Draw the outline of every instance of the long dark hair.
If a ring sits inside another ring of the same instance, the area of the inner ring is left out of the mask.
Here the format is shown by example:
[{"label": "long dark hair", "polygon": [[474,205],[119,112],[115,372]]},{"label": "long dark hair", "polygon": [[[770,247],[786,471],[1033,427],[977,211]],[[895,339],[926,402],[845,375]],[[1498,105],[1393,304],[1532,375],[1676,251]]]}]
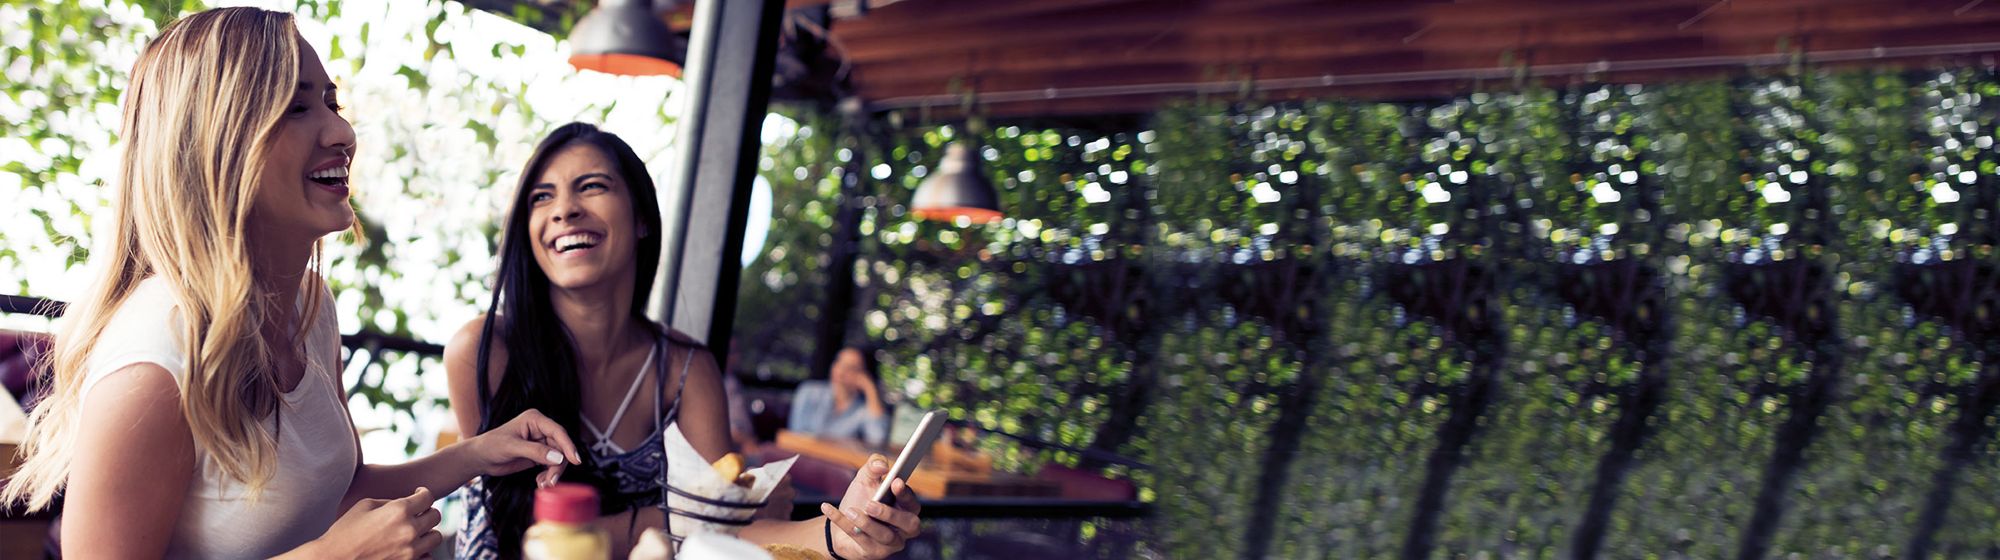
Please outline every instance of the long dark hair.
[{"label": "long dark hair", "polygon": [[[573,345],[550,300],[550,281],[532,253],[536,241],[530,238],[531,191],[553,155],[569,145],[591,145],[613,160],[630,196],[635,217],[650,234],[637,241],[634,295],[630,313],[640,324],[653,328],[645,313],[661,251],[661,220],[656,190],[643,161],[624,141],[591,125],[573,122],[556,129],[540,143],[522,171],[502,235],[497,278],[480,335],[476,370],[482,404],[480,433],[486,432],[532,408],[564,426],[571,441],[583,444],[582,400]],[[523,533],[530,524],[537,468],[510,475],[486,478],[483,485],[488,518],[503,557],[518,557]],[[595,478],[591,455],[582,453],[584,464],[565,470],[563,480],[590,484],[598,488],[603,511],[616,512],[626,508],[617,502],[614,482]],[[509,358],[497,390],[488,395],[489,348],[496,334],[504,344]]]}]

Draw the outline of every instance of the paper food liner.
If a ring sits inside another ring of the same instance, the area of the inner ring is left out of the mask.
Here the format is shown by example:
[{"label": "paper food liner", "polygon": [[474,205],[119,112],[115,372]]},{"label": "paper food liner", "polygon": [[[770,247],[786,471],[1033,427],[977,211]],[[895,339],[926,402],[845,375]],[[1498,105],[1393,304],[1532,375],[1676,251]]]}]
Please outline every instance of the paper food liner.
[{"label": "paper food liner", "polygon": [[681,560],[772,560],[772,556],[761,547],[734,537],[715,533],[695,533],[687,538],[682,544],[676,559]]},{"label": "paper food liner", "polygon": [[756,477],[751,487],[745,488],[722,478],[686,440],[676,424],[669,424],[663,439],[668,467],[668,523],[673,540],[679,541],[694,533],[709,532],[735,536],[765,503],[767,498],[785,476],[796,460],[796,456],[767,464],[747,471]]}]

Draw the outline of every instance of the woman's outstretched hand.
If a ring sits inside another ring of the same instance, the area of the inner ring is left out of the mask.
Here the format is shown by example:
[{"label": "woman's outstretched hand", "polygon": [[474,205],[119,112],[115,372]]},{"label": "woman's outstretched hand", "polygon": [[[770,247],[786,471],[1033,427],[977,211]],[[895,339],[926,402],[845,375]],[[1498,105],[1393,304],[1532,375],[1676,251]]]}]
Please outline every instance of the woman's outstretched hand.
[{"label": "woman's outstretched hand", "polygon": [[547,486],[558,481],[566,464],[580,464],[581,460],[565,429],[559,424],[531,408],[504,425],[474,437],[466,441],[480,474],[491,476],[511,474],[535,466],[545,466],[546,470],[535,478],[539,486]]}]

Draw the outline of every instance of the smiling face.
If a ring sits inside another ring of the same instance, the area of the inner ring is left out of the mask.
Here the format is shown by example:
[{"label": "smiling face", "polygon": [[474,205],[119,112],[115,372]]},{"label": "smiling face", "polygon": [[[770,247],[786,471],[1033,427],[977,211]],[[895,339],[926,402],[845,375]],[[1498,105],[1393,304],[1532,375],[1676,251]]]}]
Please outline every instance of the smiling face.
[{"label": "smiling face", "polygon": [[527,196],[531,206],[528,232],[535,259],[554,287],[576,289],[634,280],[637,241],[646,234],[635,219],[631,194],[614,161],[595,145],[576,143],[563,147],[549,158]]},{"label": "smiling face", "polygon": [[299,45],[299,79],[278,124],[268,141],[264,167],[254,203],[252,222],[253,233],[263,238],[310,241],[349,228],[355,218],[348,201],[347,175],[355,139],[353,128],[340,113],[335,88],[313,49],[301,39]]}]

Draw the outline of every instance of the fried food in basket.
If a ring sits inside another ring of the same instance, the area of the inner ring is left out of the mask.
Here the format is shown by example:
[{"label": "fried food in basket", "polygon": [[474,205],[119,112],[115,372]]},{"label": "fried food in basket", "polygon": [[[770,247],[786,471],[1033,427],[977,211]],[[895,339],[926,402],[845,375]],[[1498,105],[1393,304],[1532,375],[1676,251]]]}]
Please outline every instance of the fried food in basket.
[{"label": "fried food in basket", "polygon": [[785,544],[769,544],[764,547],[774,560],[827,560],[827,556],[814,550]]},{"label": "fried food in basket", "polygon": [[721,478],[732,482],[739,487],[749,488],[755,484],[755,475],[746,471],[743,458],[740,454],[731,452],[719,459],[711,465]]}]

